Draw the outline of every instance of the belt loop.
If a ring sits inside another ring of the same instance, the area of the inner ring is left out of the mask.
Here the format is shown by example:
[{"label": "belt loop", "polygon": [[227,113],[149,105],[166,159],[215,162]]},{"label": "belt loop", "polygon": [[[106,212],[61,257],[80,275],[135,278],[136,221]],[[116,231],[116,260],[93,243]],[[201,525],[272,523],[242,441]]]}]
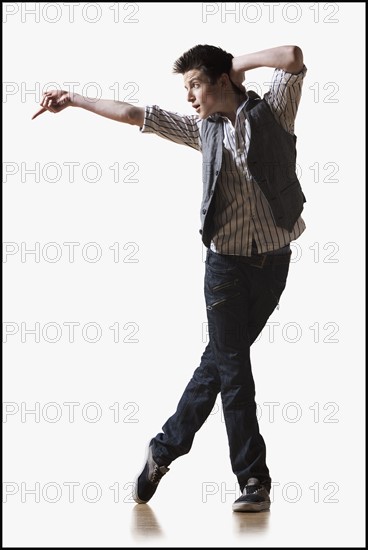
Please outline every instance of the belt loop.
[{"label": "belt loop", "polygon": [[262,254],[260,258],[261,261],[257,263],[250,263],[251,266],[256,267],[261,269],[263,268],[265,264],[267,259],[267,255],[266,254]]}]

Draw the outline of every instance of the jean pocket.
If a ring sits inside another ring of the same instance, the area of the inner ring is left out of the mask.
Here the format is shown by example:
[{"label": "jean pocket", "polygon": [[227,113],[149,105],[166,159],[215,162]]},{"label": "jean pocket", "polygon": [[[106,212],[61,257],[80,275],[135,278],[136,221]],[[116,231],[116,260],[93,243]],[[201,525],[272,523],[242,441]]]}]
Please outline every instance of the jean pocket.
[{"label": "jean pocket", "polygon": [[239,282],[239,280],[238,278],[228,281],[217,284],[216,285],[212,287],[212,292],[216,293],[217,292],[221,291],[228,288],[233,288],[237,286]]},{"label": "jean pocket", "polygon": [[206,260],[206,267],[212,272],[221,275],[225,275],[232,272],[236,270],[238,263],[238,256],[226,255],[216,253],[208,249]]},{"label": "jean pocket", "polygon": [[205,292],[206,296],[206,306],[208,310],[212,310],[229,303],[234,304],[233,300],[240,297],[241,293],[240,284],[240,279],[231,274],[229,279],[228,274],[224,275],[210,272],[206,280]]}]

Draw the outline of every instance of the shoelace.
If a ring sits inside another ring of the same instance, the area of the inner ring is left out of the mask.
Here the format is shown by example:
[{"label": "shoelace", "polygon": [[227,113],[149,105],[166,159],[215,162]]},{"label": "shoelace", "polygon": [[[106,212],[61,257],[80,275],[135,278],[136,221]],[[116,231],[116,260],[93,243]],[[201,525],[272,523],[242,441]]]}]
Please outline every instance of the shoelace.
[{"label": "shoelace", "polygon": [[155,465],[152,475],[151,480],[152,483],[158,483],[163,476],[166,472],[162,473],[159,466],[157,465]]},{"label": "shoelace", "polygon": [[248,485],[245,487],[246,493],[247,494],[251,494],[256,493],[264,488],[260,485]]}]

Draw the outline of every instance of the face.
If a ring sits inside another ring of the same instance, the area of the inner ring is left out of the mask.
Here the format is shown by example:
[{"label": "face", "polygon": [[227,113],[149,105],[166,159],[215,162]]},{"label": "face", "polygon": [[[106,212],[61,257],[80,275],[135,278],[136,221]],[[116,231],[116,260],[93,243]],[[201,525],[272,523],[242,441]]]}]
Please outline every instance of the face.
[{"label": "face", "polygon": [[187,92],[187,99],[192,105],[198,116],[202,119],[206,118],[212,114],[221,111],[222,103],[221,99],[222,95],[222,87],[220,78],[216,84],[210,84],[208,77],[200,70],[194,69],[184,73],[184,85]]}]

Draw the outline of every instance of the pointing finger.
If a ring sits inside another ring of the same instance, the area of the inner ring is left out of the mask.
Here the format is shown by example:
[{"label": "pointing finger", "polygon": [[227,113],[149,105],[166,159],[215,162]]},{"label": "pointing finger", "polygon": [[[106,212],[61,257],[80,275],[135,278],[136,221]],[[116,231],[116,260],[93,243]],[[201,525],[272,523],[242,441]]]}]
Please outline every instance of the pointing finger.
[{"label": "pointing finger", "polygon": [[38,116],[47,110],[45,107],[43,107],[33,115],[31,120],[35,119]]}]

